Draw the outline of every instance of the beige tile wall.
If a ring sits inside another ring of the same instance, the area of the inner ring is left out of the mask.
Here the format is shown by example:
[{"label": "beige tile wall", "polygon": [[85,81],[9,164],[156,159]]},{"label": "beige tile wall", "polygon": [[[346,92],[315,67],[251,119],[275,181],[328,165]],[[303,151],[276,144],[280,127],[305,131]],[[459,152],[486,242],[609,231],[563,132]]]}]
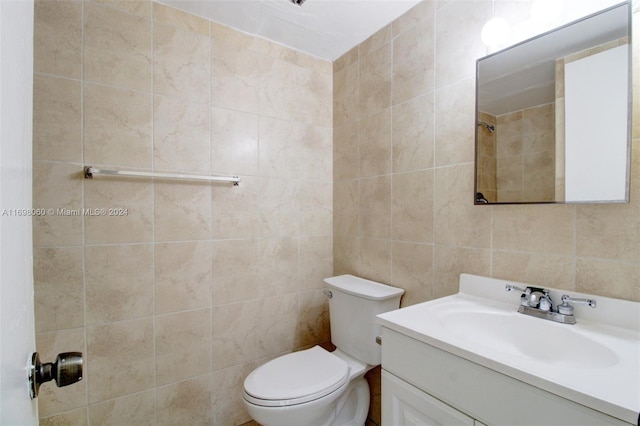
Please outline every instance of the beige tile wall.
[{"label": "beige tile wall", "polygon": [[497,202],[555,201],[556,182],[555,173],[556,169],[555,104],[551,103],[501,115],[497,117],[496,131],[496,174]]},{"label": "beige tile wall", "polygon": [[[475,61],[486,54],[480,38],[481,27],[494,13],[518,19],[529,14],[530,2],[458,1],[422,3],[334,62],[334,273],[352,273],[405,288],[404,306],[457,292],[459,274],[464,272],[640,301],[640,109],[635,107],[631,196],[630,204],[588,205],[535,205],[477,206],[473,205]],[[634,105],[638,105],[640,79],[640,31],[635,31]],[[384,126],[391,115],[390,131],[384,130],[371,139],[371,125]],[[371,418],[379,420],[378,402],[374,397]],[[634,14],[634,27],[638,27],[639,13]]]},{"label": "beige tile wall", "polygon": [[[333,65],[150,1],[36,1],[35,33],[34,158],[34,206],[54,209],[127,208],[126,216],[103,217],[48,215],[34,220],[34,253],[37,348],[44,360],[52,360],[59,351],[79,350],[85,353],[85,380],[66,389],[43,385],[39,401],[41,424],[208,424],[225,425],[240,424],[250,420],[241,404],[241,382],[251,369],[274,356],[329,340],[327,303],[319,288],[333,270],[332,109]],[[240,174],[241,186],[162,181],[81,177],[83,165],[179,172]]]}]

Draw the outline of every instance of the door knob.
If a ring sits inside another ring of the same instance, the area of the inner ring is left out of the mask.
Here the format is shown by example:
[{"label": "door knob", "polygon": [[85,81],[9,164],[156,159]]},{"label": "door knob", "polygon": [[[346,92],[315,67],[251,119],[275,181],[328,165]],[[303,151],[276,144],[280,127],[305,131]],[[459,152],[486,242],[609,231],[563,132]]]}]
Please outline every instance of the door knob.
[{"label": "door knob", "polygon": [[54,363],[41,363],[37,352],[32,354],[31,363],[29,370],[29,381],[30,395],[31,399],[36,398],[38,395],[40,385],[51,380],[55,380],[57,387],[63,387],[77,382],[82,379],[83,363],[83,356],[81,352],[73,352],[59,353]]}]

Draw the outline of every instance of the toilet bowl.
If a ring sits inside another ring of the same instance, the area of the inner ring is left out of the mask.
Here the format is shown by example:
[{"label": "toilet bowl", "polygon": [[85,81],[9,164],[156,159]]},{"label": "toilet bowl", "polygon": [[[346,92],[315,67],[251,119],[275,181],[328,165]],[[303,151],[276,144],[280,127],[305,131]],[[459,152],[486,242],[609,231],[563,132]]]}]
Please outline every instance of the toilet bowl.
[{"label": "toilet bowl", "polygon": [[369,387],[363,376],[370,366],[361,363],[338,350],[330,353],[318,345],[309,349],[282,356],[271,361],[254,370],[245,380],[243,398],[245,406],[250,415],[262,425],[296,426],[303,425],[313,426],[344,425],[361,425],[365,422],[369,404]]},{"label": "toilet bowl", "polygon": [[262,365],[249,374],[245,380],[243,391],[243,402],[250,416],[263,426],[364,426],[368,412],[370,395],[368,383],[363,377],[366,372],[380,364],[380,347],[375,341],[381,330],[375,319],[377,314],[398,308],[403,290],[350,275],[344,275],[325,279],[330,290],[325,293],[329,298],[331,337],[337,349],[331,353],[319,346],[281,356]]}]

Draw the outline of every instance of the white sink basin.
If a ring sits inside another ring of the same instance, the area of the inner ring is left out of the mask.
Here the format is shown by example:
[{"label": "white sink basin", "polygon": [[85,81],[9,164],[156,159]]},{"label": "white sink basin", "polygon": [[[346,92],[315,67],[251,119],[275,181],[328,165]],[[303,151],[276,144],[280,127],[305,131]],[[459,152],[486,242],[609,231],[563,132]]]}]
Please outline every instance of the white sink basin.
[{"label": "white sink basin", "polygon": [[[640,303],[550,289],[551,298],[556,302],[564,292],[573,297],[587,297],[597,299],[597,308],[593,309],[584,305],[574,305],[577,324],[569,325],[532,317],[517,312],[520,300],[518,292],[505,292],[505,285],[514,282],[462,274],[458,294],[382,314],[377,317],[383,326],[493,370],[636,425],[640,408]],[[524,288],[527,284],[515,283]]]},{"label": "white sink basin", "polygon": [[573,368],[604,368],[618,363],[619,359],[615,352],[593,339],[576,332],[574,328],[565,324],[556,324],[548,321],[527,317],[516,312],[484,311],[457,311],[452,306],[453,310],[440,312],[438,319],[446,330],[478,345],[496,348],[517,357],[525,357],[538,362],[547,362]]}]

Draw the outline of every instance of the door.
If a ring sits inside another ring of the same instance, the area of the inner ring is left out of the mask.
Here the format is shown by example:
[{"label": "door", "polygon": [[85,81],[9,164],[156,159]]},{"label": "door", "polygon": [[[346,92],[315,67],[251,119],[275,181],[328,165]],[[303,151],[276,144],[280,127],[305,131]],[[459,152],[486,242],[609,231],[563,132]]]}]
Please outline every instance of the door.
[{"label": "door", "polygon": [[36,400],[30,400],[28,386],[28,365],[31,353],[35,351],[31,221],[29,214],[32,203],[32,92],[33,70],[33,0],[0,0],[0,425],[36,425],[38,421]]}]

